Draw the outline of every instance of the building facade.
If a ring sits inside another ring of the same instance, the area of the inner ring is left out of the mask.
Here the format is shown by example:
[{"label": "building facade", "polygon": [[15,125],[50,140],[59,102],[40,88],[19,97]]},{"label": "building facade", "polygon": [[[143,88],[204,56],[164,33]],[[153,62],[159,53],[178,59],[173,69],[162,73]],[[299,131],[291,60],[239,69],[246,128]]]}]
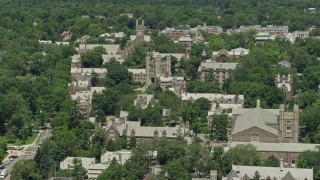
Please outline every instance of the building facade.
[{"label": "building facade", "polygon": [[255,178],[255,173],[258,172],[260,177],[259,176],[259,180],[312,180],[313,178],[313,169],[291,168],[284,168],[281,164],[280,167],[272,167],[252,166],[232,165],[232,169],[228,175],[225,177],[221,179],[226,180],[246,180],[253,179],[254,176]]},{"label": "building facade", "polygon": [[293,95],[293,79],[292,75],[289,74],[288,76],[282,75],[284,76],[280,76],[280,74],[278,74],[277,76],[276,74],[275,81],[275,86],[280,89],[285,93],[287,99],[290,100],[292,99]]},{"label": "building facade", "polygon": [[226,79],[230,78],[231,76],[232,71],[238,66],[238,63],[226,63],[208,62],[201,62],[201,64],[198,69],[199,76],[199,80],[202,82],[212,81],[212,79],[215,79],[219,85],[219,87],[223,87],[224,81]]},{"label": "building facade", "polygon": [[229,142],[253,142],[276,143],[298,143],[299,133],[299,106],[294,104],[294,112],[289,112],[285,111],[285,106],[281,104],[279,109],[262,109],[260,106],[260,102],[261,101],[257,100],[257,107],[252,109],[233,109],[233,113],[231,134],[229,137]]},{"label": "building facade", "polygon": [[136,23],[136,41],[135,39],[136,44],[142,44],[144,41],[144,35],[145,29],[144,24],[144,20],[141,20],[141,24],[137,18]]}]

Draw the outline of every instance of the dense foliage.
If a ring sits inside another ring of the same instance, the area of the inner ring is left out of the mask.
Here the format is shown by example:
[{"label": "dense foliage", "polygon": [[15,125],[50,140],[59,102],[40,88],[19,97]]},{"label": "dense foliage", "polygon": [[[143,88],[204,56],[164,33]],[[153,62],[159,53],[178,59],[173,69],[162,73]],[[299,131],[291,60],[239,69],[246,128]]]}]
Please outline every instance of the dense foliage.
[{"label": "dense foliage", "polygon": [[[193,27],[205,23],[209,25],[221,25],[224,29],[236,28],[241,25],[260,24],[288,25],[291,31],[304,29],[313,25],[320,26],[320,12],[308,13],[307,7],[320,8],[320,2],[315,0],[304,1],[296,0],[217,0],[213,1],[203,0],[159,0],[155,1],[145,0],[72,0],[40,1],[0,0],[0,135],[6,137],[6,142],[1,147],[1,155],[5,154],[7,142],[11,143],[18,139],[25,141],[33,132],[49,121],[53,128],[53,137],[41,146],[34,161],[22,161],[16,165],[12,175],[18,179],[28,178],[37,179],[46,179],[51,176],[61,160],[68,156],[99,157],[107,148],[104,144],[104,131],[87,122],[80,122],[81,114],[76,110],[74,101],[70,100],[67,86],[70,81],[70,56],[76,53],[72,45],[76,39],[86,34],[93,37],[87,42],[108,43],[97,38],[101,33],[122,31],[128,35],[135,34],[135,18],[143,18],[153,41],[134,48],[122,66],[114,61],[102,66],[101,54],[105,53],[98,49],[85,55],[82,61],[83,67],[108,67],[108,76],[99,80],[95,75],[91,84],[107,87],[103,94],[96,94],[93,100],[94,110],[92,114],[100,122],[105,122],[105,115],[118,115],[121,109],[129,111],[129,120],[141,120],[143,125],[155,125],[160,126],[165,123],[174,125],[181,121],[190,122],[190,127],[195,133],[210,132],[207,125],[206,115],[211,103],[203,99],[183,104],[172,92],[153,90],[158,101],[154,105],[143,110],[132,106],[137,93],[133,91],[134,85],[126,67],[143,68],[146,51],[156,50],[165,53],[184,53],[184,47],[163,36],[158,36],[158,31],[166,27],[171,27],[183,24],[189,24]],[[254,46],[254,32],[249,32],[230,35],[223,33],[218,35],[204,34],[207,44],[199,43],[193,45],[189,58],[179,62],[172,60],[174,74],[184,76],[188,81],[188,91],[195,92],[245,94],[245,107],[254,107],[257,98],[261,99],[261,107],[277,108],[279,104],[286,102],[292,107],[293,103],[298,103],[303,110],[301,114],[302,142],[320,143],[319,122],[320,124],[320,98],[318,91],[320,66],[317,59],[320,55],[320,41],[316,39],[298,40],[293,44],[280,38],[261,46]],[[180,141],[175,143],[163,142],[158,143],[159,156],[158,163],[164,165],[163,172],[173,179],[190,179],[191,172],[198,176],[206,176],[211,168],[218,170],[220,176],[229,170],[231,158],[236,163],[247,165],[256,165],[261,164],[253,147],[236,147],[225,154],[221,148],[215,148],[212,155],[207,149],[195,144],[188,146]],[[225,84],[223,89],[219,89],[214,81],[199,85],[197,70],[201,62],[200,55],[203,49],[209,54],[223,48],[229,50],[238,47],[250,48],[250,54],[246,57],[227,60],[240,63],[239,67]],[[128,163],[122,166],[113,162],[110,168],[99,178],[130,179],[142,179],[148,171],[149,160],[145,151],[138,148]],[[274,75],[293,73],[295,92],[299,97],[291,101],[286,100],[284,94],[274,86]],[[305,152],[299,160],[299,167],[315,167],[318,173],[317,165],[320,161],[311,157],[319,157],[318,152]],[[52,44],[41,44],[38,40],[62,41],[61,32],[69,29],[73,34],[69,47]],[[225,140],[225,128],[215,127],[219,136],[213,135],[212,139]],[[292,68],[286,69],[274,65],[285,59],[292,63]],[[108,146],[111,150],[121,149],[124,143],[121,139]],[[58,174],[77,177],[78,171],[71,172],[59,171]],[[277,160],[271,157],[262,164],[275,166]],[[162,109],[171,109],[170,117],[161,117]],[[126,38],[120,42],[121,47],[134,43]],[[119,15],[133,12],[134,18]],[[219,122],[225,117],[215,117],[214,121]],[[311,35],[320,35],[319,30],[315,30]],[[135,147],[135,142],[131,142],[131,147]],[[90,18],[81,18],[86,14]],[[243,157],[244,151],[249,155]],[[97,18],[99,14],[105,18]],[[79,168],[80,175],[84,172]],[[220,126],[226,127],[227,123]]]}]

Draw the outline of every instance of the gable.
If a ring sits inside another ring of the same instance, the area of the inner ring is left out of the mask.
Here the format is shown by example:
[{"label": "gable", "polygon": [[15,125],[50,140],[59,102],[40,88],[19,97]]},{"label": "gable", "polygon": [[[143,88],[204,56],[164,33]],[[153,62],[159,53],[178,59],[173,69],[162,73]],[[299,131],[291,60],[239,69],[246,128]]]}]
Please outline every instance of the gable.
[{"label": "gable", "polygon": [[228,174],[226,178],[228,179],[226,180],[233,180],[233,178],[240,178],[234,170],[231,170],[229,174]]},{"label": "gable", "polygon": [[279,136],[280,135],[276,135],[258,127],[255,126],[238,132],[231,135],[233,141],[248,142],[278,142]]},{"label": "gable", "polygon": [[289,170],[286,175],[281,179],[284,180],[295,180],[295,179],[290,172]]}]

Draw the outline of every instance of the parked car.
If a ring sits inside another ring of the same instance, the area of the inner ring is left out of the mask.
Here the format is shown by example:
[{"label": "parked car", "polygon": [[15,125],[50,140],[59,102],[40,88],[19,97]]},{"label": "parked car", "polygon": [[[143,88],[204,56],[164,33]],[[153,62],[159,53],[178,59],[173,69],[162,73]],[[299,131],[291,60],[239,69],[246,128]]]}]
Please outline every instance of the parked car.
[{"label": "parked car", "polygon": [[2,164],[5,165],[9,165],[10,163],[10,161],[6,161]]},{"label": "parked car", "polygon": [[8,157],[10,158],[17,158],[19,156],[15,155],[11,155],[11,156]]},{"label": "parked car", "polygon": [[0,169],[4,169],[6,167],[3,165],[4,164],[0,165]]},{"label": "parked car", "polygon": [[8,174],[8,173],[7,169],[3,169],[0,174],[0,178],[4,179]]},{"label": "parked car", "polygon": [[17,150],[23,150],[25,148],[21,146],[18,146],[14,148]]},{"label": "parked car", "polygon": [[9,161],[13,161],[14,159],[13,158],[9,158]]}]

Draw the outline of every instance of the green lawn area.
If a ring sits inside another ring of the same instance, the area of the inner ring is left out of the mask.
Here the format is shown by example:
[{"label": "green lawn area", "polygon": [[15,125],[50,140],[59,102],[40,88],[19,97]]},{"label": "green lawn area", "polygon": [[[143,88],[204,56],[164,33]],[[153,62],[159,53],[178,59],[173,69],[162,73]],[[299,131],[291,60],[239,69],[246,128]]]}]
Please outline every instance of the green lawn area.
[{"label": "green lawn area", "polygon": [[0,136],[0,142],[4,142],[8,143],[8,145],[18,146],[27,144],[31,144],[36,138],[38,133],[33,133],[31,137],[30,135],[27,140],[26,140],[24,144],[22,141],[23,140],[18,140],[18,139],[14,141],[9,143],[8,141],[9,141],[7,137],[8,136]]}]

